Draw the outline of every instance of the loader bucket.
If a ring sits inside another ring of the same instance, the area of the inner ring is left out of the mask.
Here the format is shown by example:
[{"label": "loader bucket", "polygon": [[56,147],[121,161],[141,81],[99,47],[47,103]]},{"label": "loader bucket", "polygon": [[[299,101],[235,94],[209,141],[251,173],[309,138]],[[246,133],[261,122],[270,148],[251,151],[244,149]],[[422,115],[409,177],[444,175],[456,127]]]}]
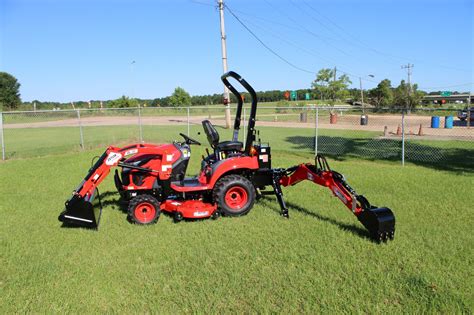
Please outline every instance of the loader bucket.
[{"label": "loader bucket", "polygon": [[366,209],[359,214],[358,217],[359,220],[369,232],[372,238],[379,242],[394,238],[395,228],[395,218],[393,212],[389,208],[383,207],[378,208],[376,207],[371,207],[370,209]]},{"label": "loader bucket", "polygon": [[59,215],[58,220],[62,222],[66,226],[70,226],[83,227],[88,228],[97,229],[99,225],[102,212],[102,207],[99,193],[97,189],[95,189],[94,193],[89,197],[82,198],[81,196],[76,194],[65,202],[65,210]]}]

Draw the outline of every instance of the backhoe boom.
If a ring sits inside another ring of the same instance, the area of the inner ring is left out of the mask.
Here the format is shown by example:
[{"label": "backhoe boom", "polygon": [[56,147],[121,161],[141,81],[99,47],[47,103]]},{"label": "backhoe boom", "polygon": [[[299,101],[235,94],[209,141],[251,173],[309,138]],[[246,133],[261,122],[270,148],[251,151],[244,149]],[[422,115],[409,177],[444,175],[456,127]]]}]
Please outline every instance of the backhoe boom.
[{"label": "backhoe boom", "polygon": [[326,159],[320,155],[316,155],[315,164],[308,163],[295,166],[285,169],[273,169],[273,187],[281,208],[281,215],[288,217],[288,209],[283,199],[283,195],[280,186],[293,186],[304,180],[309,180],[316,184],[329,188],[332,192],[359,220],[368,230],[372,238],[378,241],[384,241],[394,238],[395,228],[395,218],[392,212],[389,208],[383,207],[379,208],[371,205],[363,195],[359,195],[346,181],[343,175],[330,169]]}]

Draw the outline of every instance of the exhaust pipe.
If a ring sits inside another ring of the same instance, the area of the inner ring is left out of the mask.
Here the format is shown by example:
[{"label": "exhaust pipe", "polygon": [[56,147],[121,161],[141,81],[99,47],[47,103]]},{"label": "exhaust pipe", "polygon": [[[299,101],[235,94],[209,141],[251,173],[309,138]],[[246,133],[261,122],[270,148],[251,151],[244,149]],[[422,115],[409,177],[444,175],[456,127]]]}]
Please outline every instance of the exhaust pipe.
[{"label": "exhaust pipe", "polygon": [[97,229],[99,225],[102,212],[102,207],[100,195],[98,189],[95,189],[93,194],[90,195],[83,198],[78,194],[74,194],[70,199],[65,202],[65,210],[59,215],[58,220],[63,222],[63,226],[71,226]]}]

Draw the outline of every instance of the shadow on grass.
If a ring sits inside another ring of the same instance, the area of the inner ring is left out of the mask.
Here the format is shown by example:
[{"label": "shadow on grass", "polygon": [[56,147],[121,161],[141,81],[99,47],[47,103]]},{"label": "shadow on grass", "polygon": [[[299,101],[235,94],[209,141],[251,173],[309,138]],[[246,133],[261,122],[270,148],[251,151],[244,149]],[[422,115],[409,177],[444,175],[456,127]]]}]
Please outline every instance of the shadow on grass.
[{"label": "shadow on grass", "polygon": [[[127,208],[128,203],[123,200],[120,196],[120,194],[116,191],[106,191],[100,195],[101,200],[102,208],[105,208],[109,206],[114,210],[118,210],[126,214],[128,213],[128,206]],[[112,199],[104,200],[104,199],[110,197],[112,197]]]},{"label": "shadow on grass", "polygon": [[[287,207],[289,208],[290,217],[291,219],[291,212],[296,211],[320,221],[326,222],[331,224],[346,232],[349,232],[357,236],[370,241],[375,242],[370,236],[369,232],[363,228],[352,224],[346,224],[333,219],[311,211],[307,209],[295,204],[291,202],[286,202]],[[273,203],[265,196],[260,200],[266,207],[270,208],[274,211],[280,213],[280,209]]]},{"label": "shadow on grass", "polygon": [[[336,160],[345,160],[348,158],[359,158],[374,161],[386,161],[401,162],[401,140],[397,139],[349,138],[340,137],[318,136],[318,152]],[[474,173],[474,149],[466,148],[449,148],[435,147],[423,144],[417,143],[407,140],[405,143],[405,160],[414,164],[439,170],[455,172],[465,172]],[[314,150],[314,137],[302,136],[290,136],[284,140],[293,145],[292,149],[301,150],[308,150],[308,143],[312,144],[312,150]],[[461,143],[470,144],[464,141],[459,143]]]}]

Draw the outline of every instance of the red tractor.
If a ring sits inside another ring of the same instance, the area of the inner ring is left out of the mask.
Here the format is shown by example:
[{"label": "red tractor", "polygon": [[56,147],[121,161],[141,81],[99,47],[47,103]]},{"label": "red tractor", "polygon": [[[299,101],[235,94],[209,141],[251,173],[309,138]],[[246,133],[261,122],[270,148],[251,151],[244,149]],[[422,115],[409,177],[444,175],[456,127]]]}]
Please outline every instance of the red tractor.
[{"label": "red tractor", "polygon": [[[379,208],[370,205],[366,198],[358,194],[346,182],[343,175],[331,170],[325,158],[319,155],[315,159],[315,165],[309,163],[286,168],[271,168],[271,147],[256,139],[255,122],[257,106],[257,98],[254,89],[237,73],[230,71],[222,76],[222,81],[237,98],[238,103],[232,141],[220,141],[219,133],[209,120],[204,120],[202,124],[213,152],[204,157],[199,175],[190,178],[184,177],[191,154],[191,145],[200,145],[199,142],[182,133],[183,141],[160,145],[148,144],[135,144],[120,148],[111,146],[102,154],[79,186],[65,204],[65,209],[58,218],[65,225],[98,228],[102,210],[97,186],[106,178],[112,167],[121,167],[121,173],[115,171],[115,184],[122,198],[128,202],[128,215],[130,220],[137,224],[152,224],[158,221],[161,211],[172,214],[176,222],[185,218],[190,219],[226,216],[239,216],[247,214],[252,208],[259,194],[275,194],[281,208],[281,215],[288,218],[288,209],[284,201],[281,186],[292,186],[303,180],[308,180],[328,188],[346,205],[368,230],[371,236],[378,241],[393,239],[395,230],[395,219],[391,210],[385,207]],[[242,95],[228,82],[229,77],[235,79],[247,90],[251,97],[251,109],[246,140],[244,144],[238,141],[243,103]],[[271,187],[272,191],[266,191],[265,187]]]}]

